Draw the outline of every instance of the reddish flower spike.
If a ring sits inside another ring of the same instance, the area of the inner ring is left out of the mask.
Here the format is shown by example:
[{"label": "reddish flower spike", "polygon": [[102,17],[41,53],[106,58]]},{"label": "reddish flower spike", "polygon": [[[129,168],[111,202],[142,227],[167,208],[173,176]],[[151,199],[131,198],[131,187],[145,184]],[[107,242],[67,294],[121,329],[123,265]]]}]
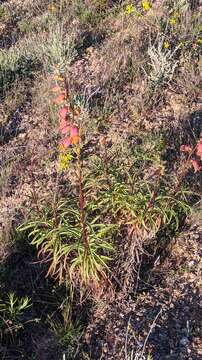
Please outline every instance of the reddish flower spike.
[{"label": "reddish flower spike", "polygon": [[70,131],[70,127],[66,120],[62,119],[60,122],[59,127],[59,131],[60,129],[61,134],[65,134]]},{"label": "reddish flower spike", "polygon": [[60,145],[63,149],[67,149],[71,144],[72,143],[70,137],[68,137],[64,138],[60,143]]},{"label": "reddish flower spike", "polygon": [[70,132],[70,136],[72,137],[80,135],[79,134],[79,130],[77,126],[72,126]]},{"label": "reddish flower spike", "polygon": [[60,118],[65,119],[66,119],[66,118],[69,113],[69,108],[66,106],[62,107],[59,111],[59,114]]},{"label": "reddish flower spike", "polygon": [[79,143],[80,139],[79,134],[79,130],[77,126],[72,126],[70,130],[70,136],[72,143],[73,144],[75,145]]},{"label": "reddish flower spike", "polygon": [[201,169],[201,167],[199,163],[196,159],[191,159],[192,167],[193,165],[194,171],[195,173],[200,171]]}]

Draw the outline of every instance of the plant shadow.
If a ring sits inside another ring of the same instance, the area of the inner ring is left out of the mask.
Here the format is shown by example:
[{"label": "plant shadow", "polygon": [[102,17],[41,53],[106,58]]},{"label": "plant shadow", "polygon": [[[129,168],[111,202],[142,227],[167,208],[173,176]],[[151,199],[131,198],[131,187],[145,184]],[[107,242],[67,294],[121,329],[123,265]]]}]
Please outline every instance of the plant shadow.
[{"label": "plant shadow", "polygon": [[33,77],[34,72],[38,71],[41,69],[41,65],[39,61],[35,59],[27,58],[28,57],[22,55],[16,62],[14,67],[12,66],[8,67],[8,68],[3,70],[0,75],[0,100],[3,100],[6,94],[10,89],[14,82],[17,80],[19,81],[27,79],[32,79]]},{"label": "plant shadow", "polygon": [[22,328],[16,332],[4,334],[1,329],[1,335],[0,358],[3,360],[15,360],[24,358],[32,360],[35,353],[37,359],[46,360],[56,359],[61,357],[61,346],[60,348],[54,333],[51,330],[47,320],[52,314],[57,312],[62,299],[65,295],[63,288],[57,286],[54,281],[46,278],[46,266],[39,263],[35,250],[29,244],[25,239],[15,239],[16,246],[4,262],[1,262],[0,269],[1,301],[6,301],[8,294],[13,293],[19,298],[27,296],[31,299],[32,306],[24,312],[19,321],[22,322]]}]

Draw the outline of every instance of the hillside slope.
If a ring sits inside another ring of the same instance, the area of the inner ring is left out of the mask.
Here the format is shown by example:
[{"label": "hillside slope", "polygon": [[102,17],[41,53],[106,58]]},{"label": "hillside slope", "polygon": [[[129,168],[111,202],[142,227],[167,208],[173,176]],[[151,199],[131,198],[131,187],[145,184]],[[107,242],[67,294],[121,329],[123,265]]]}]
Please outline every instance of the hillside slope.
[{"label": "hillside slope", "polygon": [[202,215],[201,210],[202,127],[201,52],[201,1],[173,0],[157,1],[63,0],[48,1],[30,0],[9,0],[0,2],[0,273],[0,353],[2,359],[51,360],[83,359],[130,360],[200,359],[202,355],[200,312]]}]

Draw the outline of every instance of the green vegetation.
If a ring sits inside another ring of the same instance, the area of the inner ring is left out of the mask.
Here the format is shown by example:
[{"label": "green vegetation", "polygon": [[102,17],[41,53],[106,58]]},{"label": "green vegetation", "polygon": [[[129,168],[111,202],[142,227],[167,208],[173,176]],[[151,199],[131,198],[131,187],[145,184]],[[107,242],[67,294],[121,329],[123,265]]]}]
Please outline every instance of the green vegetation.
[{"label": "green vegetation", "polygon": [[19,320],[22,316],[25,310],[29,308],[31,305],[31,300],[27,297],[22,298],[20,299],[13,293],[9,293],[8,296],[7,300],[4,301],[6,302],[1,301],[0,303],[1,323],[1,337],[6,333],[12,336],[16,334],[18,330],[24,327],[24,326],[23,322]]},{"label": "green vegetation", "polygon": [[[97,359],[143,360],[156,359],[155,346],[149,343],[150,335],[161,317],[161,310],[149,320],[150,328],[143,323],[143,333],[126,317],[127,331],[119,345],[118,334],[97,324],[104,316],[101,309],[107,310],[133,299],[137,307],[141,302],[145,287],[147,292],[158,287],[162,280],[150,284],[156,264],[160,261],[160,270],[163,263],[172,253],[173,239],[181,235],[187,221],[199,222],[200,184],[202,153],[201,114],[197,105],[200,97],[201,45],[200,5],[183,0],[157,2],[153,1],[73,1],[64,0],[43,2],[28,0],[14,3],[10,1],[0,5],[1,35],[0,60],[0,114],[1,169],[0,188],[1,199],[0,226],[0,254],[2,258],[0,265],[0,332],[2,343],[2,359],[52,359],[56,360]],[[178,274],[180,276],[189,271],[189,266],[180,263]],[[103,336],[107,331],[107,337],[99,343],[93,336]]]}]

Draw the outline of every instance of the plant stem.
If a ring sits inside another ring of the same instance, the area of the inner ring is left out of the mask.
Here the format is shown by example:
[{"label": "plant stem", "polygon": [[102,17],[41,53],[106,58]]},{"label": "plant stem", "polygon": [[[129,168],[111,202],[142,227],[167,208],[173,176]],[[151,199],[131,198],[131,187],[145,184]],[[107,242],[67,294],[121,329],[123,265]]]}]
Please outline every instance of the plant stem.
[{"label": "plant stem", "polygon": [[147,209],[151,208],[154,203],[156,198],[158,194],[159,187],[161,178],[161,169],[158,169],[158,174],[156,184],[152,194],[151,198],[148,203],[147,205]]},{"label": "plant stem", "polygon": [[88,249],[89,245],[88,242],[88,238],[86,222],[85,200],[85,196],[83,182],[82,166],[81,161],[81,155],[80,146],[79,144],[76,150],[77,156],[78,180],[79,186],[79,200],[80,216],[82,231],[82,240],[84,245],[85,251],[85,257],[88,253]]},{"label": "plant stem", "polygon": [[35,182],[35,180],[36,182],[33,168],[34,164],[34,161],[32,157],[31,159],[31,163],[29,169],[29,174],[31,182],[32,188],[32,190],[31,190],[33,202],[36,208],[36,210],[39,216],[40,214],[41,216],[41,212],[39,208],[38,202],[38,198],[36,190]]},{"label": "plant stem", "polygon": [[107,181],[108,185],[110,185],[109,176],[109,169],[107,149],[107,142],[105,134],[102,139],[101,144],[103,151],[103,159],[104,171],[105,177]]}]

